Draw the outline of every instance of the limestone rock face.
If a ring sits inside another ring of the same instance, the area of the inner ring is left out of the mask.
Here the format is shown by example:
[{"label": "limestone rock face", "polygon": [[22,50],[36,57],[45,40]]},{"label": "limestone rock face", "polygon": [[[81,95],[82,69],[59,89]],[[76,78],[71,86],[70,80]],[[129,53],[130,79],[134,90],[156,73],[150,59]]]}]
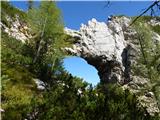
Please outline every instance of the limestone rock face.
[{"label": "limestone rock face", "polygon": [[153,18],[155,19],[151,19],[149,22],[149,24],[152,24],[150,25],[155,26],[160,25],[160,20],[159,22],[158,18]]},{"label": "limestone rock face", "polygon": [[44,90],[45,88],[45,83],[42,81],[38,79],[34,79],[32,80],[36,83],[38,91],[39,90]]},{"label": "limestone rock face", "polygon": [[[158,107],[157,102],[154,95],[151,91],[147,90],[145,92],[141,92],[145,89],[150,87],[150,82],[147,78],[143,78],[138,76],[134,76],[132,75],[131,64],[137,63],[135,57],[139,54],[139,50],[137,48],[136,37],[136,31],[131,27],[129,27],[131,20],[130,18],[125,17],[121,17],[119,18],[115,18],[110,21],[106,23],[102,22],[99,22],[94,19],[90,20],[87,25],[82,24],[80,28],[78,31],[65,28],[65,32],[77,40],[75,44],[70,48],[65,48],[65,52],[66,51],[70,54],[84,58],[88,63],[89,64],[94,66],[97,70],[102,83],[120,83],[124,89],[128,89],[132,92],[136,94],[138,94],[138,99],[141,105],[141,106],[146,107],[146,109],[150,115],[154,115],[156,113],[160,113],[160,111]],[[153,40],[158,41],[160,41],[160,35],[157,35],[159,34],[153,32]],[[160,23],[156,21],[151,21],[151,25],[154,24],[154,25]]]},{"label": "limestone rock face", "polygon": [[15,17],[15,20],[13,20],[8,16],[6,16],[7,21],[12,24],[9,25],[11,26],[8,26],[4,24],[1,22],[0,21],[0,26],[4,32],[8,34],[8,35],[13,37],[17,39],[18,40],[22,41],[24,44],[26,40],[29,40],[27,39],[33,37],[28,33],[28,29],[29,29],[26,24],[20,21],[18,16]]},{"label": "limestone rock face", "polygon": [[[96,67],[99,72],[100,77],[102,81],[107,82],[111,82],[111,79],[113,82],[113,79],[117,80],[120,82],[124,81],[123,80],[121,76],[122,72],[124,68],[122,61],[123,61],[122,54],[127,45],[124,36],[122,29],[122,26],[116,21],[112,21],[107,23],[107,24],[103,22],[97,22],[96,19],[92,19],[92,20],[88,22],[88,25],[83,25],[82,23],[80,30],[78,31],[71,30],[66,28],[65,30],[67,34],[71,35],[73,37],[79,38],[78,39],[77,43],[72,47],[74,48],[64,48],[69,52],[70,52],[75,55],[82,57],[87,60],[88,63]],[[112,72],[114,74],[109,74]]]}]

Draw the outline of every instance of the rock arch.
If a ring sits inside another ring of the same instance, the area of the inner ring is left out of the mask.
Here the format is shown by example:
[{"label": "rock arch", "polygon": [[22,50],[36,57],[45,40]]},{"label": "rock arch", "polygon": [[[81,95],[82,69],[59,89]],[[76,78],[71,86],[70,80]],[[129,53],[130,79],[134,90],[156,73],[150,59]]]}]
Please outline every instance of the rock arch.
[{"label": "rock arch", "polygon": [[82,24],[80,30],[78,31],[73,30],[66,28],[65,31],[66,33],[76,39],[76,41],[72,48],[65,48],[66,51],[70,54],[84,58],[88,63],[89,64],[94,66],[98,71],[99,76],[102,82],[108,83],[109,82],[118,82],[123,84],[125,75],[124,74],[126,67],[123,56],[127,56],[123,54],[125,54],[129,54],[125,51],[125,53],[124,53],[124,49],[126,49],[127,45],[124,35],[123,30],[123,28],[127,26],[128,25],[126,25],[129,20],[128,18],[125,23],[119,23],[123,21],[114,20],[107,23],[101,22],[97,22],[96,19],[91,19],[93,20],[89,21],[87,25]]},{"label": "rock arch", "polygon": [[[136,40],[136,31],[131,27],[128,28],[131,19],[130,19],[126,17],[122,17],[118,18],[115,18],[110,21],[106,23],[102,22],[98,22],[94,19],[90,20],[86,26],[82,24],[80,30],[78,31],[73,30],[66,28],[65,29],[66,34],[70,36],[75,39],[74,44],[72,47],[68,48],[64,48],[69,54],[81,57],[85,59],[88,63],[88,64],[92,65],[97,69],[100,79],[101,83],[119,83],[122,85],[123,89],[128,89],[132,92],[136,94],[141,91],[141,87],[143,90],[145,87],[150,85],[150,81],[146,78],[144,78],[140,76],[133,76],[131,73],[131,66],[135,61],[136,63],[136,56],[138,53],[138,47],[135,42]],[[148,98],[144,93],[144,95],[137,94],[139,102],[142,106],[146,108],[146,109],[150,115],[154,115],[156,113],[160,113],[157,102],[155,98],[156,97],[149,97],[149,101],[148,103]],[[159,42],[160,37],[157,37]],[[159,36],[158,34],[155,35]]]}]

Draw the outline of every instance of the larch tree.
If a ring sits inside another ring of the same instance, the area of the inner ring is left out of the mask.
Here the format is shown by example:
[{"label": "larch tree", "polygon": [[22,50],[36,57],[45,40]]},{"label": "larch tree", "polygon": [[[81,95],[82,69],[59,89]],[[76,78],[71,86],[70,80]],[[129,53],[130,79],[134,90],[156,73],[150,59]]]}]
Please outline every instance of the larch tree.
[{"label": "larch tree", "polygon": [[[43,70],[38,68],[36,68],[39,73],[41,74],[41,72],[46,73],[47,78],[48,80],[48,76],[50,78],[51,76],[51,73],[54,67],[56,60],[60,58],[62,54],[61,53],[60,49],[64,42],[63,21],[62,23],[60,11],[56,6],[56,3],[52,1],[41,1],[41,2],[38,8],[35,8],[29,9],[28,14],[28,22],[31,29],[31,33],[35,36],[30,41],[30,43],[29,43],[33,50],[33,65],[36,65],[40,67],[42,66],[43,68]],[[45,68],[45,72],[43,71]],[[47,75],[49,73],[50,75]]]}]

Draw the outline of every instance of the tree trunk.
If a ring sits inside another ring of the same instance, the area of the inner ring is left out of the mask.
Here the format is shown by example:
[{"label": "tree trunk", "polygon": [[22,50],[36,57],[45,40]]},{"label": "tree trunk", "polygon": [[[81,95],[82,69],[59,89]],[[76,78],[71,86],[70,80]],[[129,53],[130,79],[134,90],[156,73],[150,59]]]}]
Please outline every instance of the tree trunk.
[{"label": "tree trunk", "polygon": [[43,37],[46,24],[47,18],[46,16],[45,20],[42,32],[40,38],[40,40],[37,51],[33,61],[33,63],[37,63],[36,62],[40,54],[41,49],[44,41],[43,42]]}]

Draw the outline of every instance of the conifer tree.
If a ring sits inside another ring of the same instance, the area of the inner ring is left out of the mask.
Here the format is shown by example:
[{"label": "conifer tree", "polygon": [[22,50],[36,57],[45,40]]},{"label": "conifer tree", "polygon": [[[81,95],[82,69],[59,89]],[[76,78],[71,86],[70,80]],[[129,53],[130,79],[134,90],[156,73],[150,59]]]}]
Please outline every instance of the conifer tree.
[{"label": "conifer tree", "polygon": [[56,7],[56,3],[52,1],[41,1],[40,7],[31,9],[28,12],[28,22],[31,28],[31,32],[32,32],[34,36],[30,42],[31,43],[29,43],[33,50],[33,65],[37,65],[36,67],[36,71],[40,73],[39,74],[43,73],[43,77],[46,72],[46,78],[43,79],[49,79],[51,76],[51,72],[52,72],[57,59],[58,59],[63,56],[62,55],[60,49],[61,45],[65,44],[64,43],[64,41],[63,24],[61,19],[60,10]]},{"label": "conifer tree", "polygon": [[135,28],[137,32],[137,38],[139,42],[140,48],[140,52],[141,52],[138,59],[138,66],[135,71],[139,71],[143,77],[145,77],[149,79],[151,83],[151,88],[147,88],[154,92],[158,102],[160,109],[160,91],[159,93],[160,84],[159,79],[160,81],[160,74],[159,70],[160,62],[160,42],[153,39],[154,34],[155,35],[150,27],[150,26],[145,23],[137,21],[136,25],[135,23]]}]

